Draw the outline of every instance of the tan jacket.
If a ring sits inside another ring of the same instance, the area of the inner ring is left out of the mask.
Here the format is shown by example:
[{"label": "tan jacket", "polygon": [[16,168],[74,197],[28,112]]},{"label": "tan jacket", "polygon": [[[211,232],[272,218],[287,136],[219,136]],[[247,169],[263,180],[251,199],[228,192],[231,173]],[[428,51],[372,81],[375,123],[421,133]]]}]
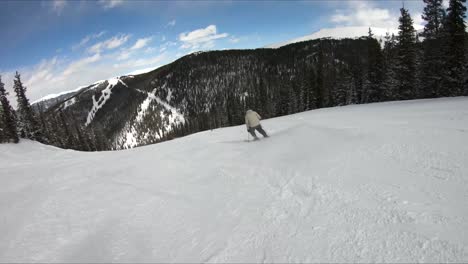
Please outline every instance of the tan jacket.
[{"label": "tan jacket", "polygon": [[260,125],[260,121],[261,117],[257,112],[250,110],[249,109],[246,113],[245,117],[245,121],[247,128],[251,128]]}]

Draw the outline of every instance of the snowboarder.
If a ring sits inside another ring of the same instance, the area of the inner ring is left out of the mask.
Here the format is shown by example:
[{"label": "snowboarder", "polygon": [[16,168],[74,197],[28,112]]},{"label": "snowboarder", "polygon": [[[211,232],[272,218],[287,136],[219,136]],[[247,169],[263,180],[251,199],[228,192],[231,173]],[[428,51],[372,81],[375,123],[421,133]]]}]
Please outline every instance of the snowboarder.
[{"label": "snowboarder", "polygon": [[245,122],[247,127],[247,131],[253,136],[254,140],[258,140],[259,139],[256,134],[255,131],[256,130],[264,136],[262,137],[268,137],[267,133],[264,131],[260,123],[261,116],[256,112],[252,110],[248,109],[246,113],[245,118]]}]

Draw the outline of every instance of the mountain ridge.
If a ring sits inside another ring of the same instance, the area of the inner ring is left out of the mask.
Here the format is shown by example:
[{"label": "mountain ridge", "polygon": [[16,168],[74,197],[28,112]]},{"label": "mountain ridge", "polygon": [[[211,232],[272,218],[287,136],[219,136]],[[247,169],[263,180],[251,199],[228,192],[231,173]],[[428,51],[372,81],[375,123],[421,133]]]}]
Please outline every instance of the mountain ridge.
[{"label": "mountain ridge", "polygon": [[86,87],[48,108],[48,112],[61,111],[70,116],[80,124],[90,128],[100,127],[114,149],[128,148],[162,141],[195,132],[225,126],[237,125],[243,122],[243,112],[246,107],[257,109],[266,117],[278,116],[328,106],[344,104],[353,99],[345,91],[338,97],[335,91],[340,83],[348,83],[348,78],[354,78],[352,72],[366,68],[368,62],[365,56],[357,58],[347,51],[354,50],[356,54],[367,54],[367,46],[376,41],[364,38],[343,40],[315,40],[291,44],[275,49],[227,50],[193,53],[180,58],[173,62],[143,74],[123,76],[99,82]]}]

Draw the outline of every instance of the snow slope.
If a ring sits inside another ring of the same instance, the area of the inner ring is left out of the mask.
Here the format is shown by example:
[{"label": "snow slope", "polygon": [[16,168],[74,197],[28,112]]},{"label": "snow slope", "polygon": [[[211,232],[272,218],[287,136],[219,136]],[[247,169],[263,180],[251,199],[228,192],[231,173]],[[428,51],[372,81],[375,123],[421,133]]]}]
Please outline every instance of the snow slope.
[{"label": "snow slope", "polygon": [[[265,47],[266,48],[278,48],[290,44],[310,40],[324,38],[342,39],[345,38],[357,38],[365,36],[368,36],[369,27],[339,27],[335,28],[328,28],[322,29],[312,34],[301,37],[287,41],[279,43],[272,44]],[[371,27],[372,32],[377,40],[383,40],[387,32],[391,35],[392,34],[398,35],[398,29],[390,29],[374,27]]]},{"label": "snow slope", "polygon": [[468,262],[468,97],[410,101],[350,106],[317,110],[263,121],[264,127],[273,137],[248,144],[244,126],[213,130],[154,145],[116,152],[87,153],[63,150],[27,141],[17,145],[0,145],[0,234],[0,262],[319,262]]}]

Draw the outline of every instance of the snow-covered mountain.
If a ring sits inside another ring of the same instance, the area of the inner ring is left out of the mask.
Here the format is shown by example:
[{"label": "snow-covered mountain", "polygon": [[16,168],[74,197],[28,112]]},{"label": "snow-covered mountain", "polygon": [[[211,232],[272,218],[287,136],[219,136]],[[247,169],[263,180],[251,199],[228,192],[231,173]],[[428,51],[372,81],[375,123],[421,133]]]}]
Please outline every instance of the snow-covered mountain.
[{"label": "snow-covered mountain", "polygon": [[279,49],[230,50],[193,53],[152,71],[136,75],[122,76],[98,82],[59,97],[42,100],[36,104],[44,105],[49,115],[61,109],[71,120],[87,127],[101,129],[109,145],[108,149],[130,148],[162,141],[208,129],[243,124],[243,113],[247,107],[254,108],[267,117],[279,116],[316,108],[346,104],[361,99],[352,97],[351,90],[355,90],[357,95],[364,98],[371,90],[353,86],[348,92],[343,90],[352,83],[366,83],[362,80],[352,81],[356,78],[365,78],[363,69],[369,68],[368,45],[379,45],[368,39],[308,41],[287,46]]},{"label": "snow-covered mountain", "polygon": [[[284,42],[272,44],[264,47],[267,48],[278,48],[290,44],[309,40],[325,38],[339,39],[348,38],[357,38],[365,36],[368,36],[369,27],[337,27],[335,28],[325,28],[318,31],[312,34],[290,40]],[[389,35],[393,34],[398,35],[398,29],[390,29],[375,27],[371,27],[372,32],[375,38],[379,40],[383,40],[388,31]]]},{"label": "snow-covered mountain", "polygon": [[[318,31],[310,35],[305,36],[290,40],[279,43],[268,45],[263,48],[278,48],[289,44],[316,39],[325,38],[339,39],[348,38],[357,38],[368,35],[369,27],[337,27],[335,28],[325,28]],[[70,97],[79,91],[90,86],[81,86],[76,89],[55,94],[48,95],[33,102],[35,104],[42,102],[47,102],[47,106],[49,106],[55,102],[60,101],[58,98]],[[387,33],[397,35],[399,30],[395,29],[388,29],[376,27],[371,27],[373,33],[377,39],[382,39]],[[129,76],[138,75],[150,72],[156,70],[151,68],[144,69],[135,71],[128,74]],[[101,83],[104,81],[99,81],[94,84]],[[192,54],[195,55],[201,53],[199,52]]]},{"label": "snow-covered mountain", "polygon": [[357,105],[322,109],[262,121],[271,137],[257,142],[247,142],[245,127],[241,126],[206,131],[159,144],[128,150],[112,152],[76,152],[25,141],[19,144],[0,144],[0,217],[0,263],[35,262],[78,262],[82,263],[139,262],[186,263],[190,262],[255,263],[314,263],[318,262],[463,263],[468,262],[468,114],[468,97]]}]

